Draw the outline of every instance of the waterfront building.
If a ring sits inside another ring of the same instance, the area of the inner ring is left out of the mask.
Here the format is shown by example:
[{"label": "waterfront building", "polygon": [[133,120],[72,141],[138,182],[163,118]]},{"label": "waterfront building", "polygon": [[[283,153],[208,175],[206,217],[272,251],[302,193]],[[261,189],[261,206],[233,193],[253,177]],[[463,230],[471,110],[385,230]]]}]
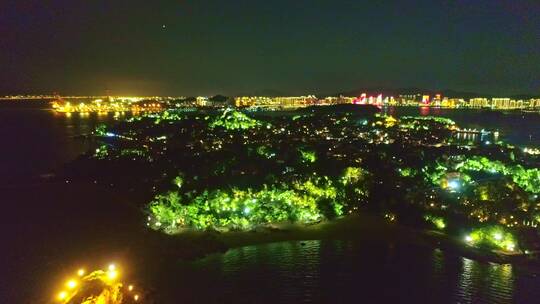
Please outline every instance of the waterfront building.
[{"label": "waterfront building", "polygon": [[492,98],[492,107],[498,109],[510,109],[511,107],[510,108],[511,99],[509,98]]},{"label": "waterfront building", "polygon": [[203,107],[208,106],[208,99],[209,98],[200,96],[196,98],[196,105],[200,107]]},{"label": "waterfront building", "polygon": [[530,99],[528,103],[528,107],[530,108],[534,108],[539,109],[540,107],[540,99]]},{"label": "waterfront building", "polygon": [[474,98],[469,100],[469,107],[479,108],[483,108],[490,107],[490,101],[486,98]]}]

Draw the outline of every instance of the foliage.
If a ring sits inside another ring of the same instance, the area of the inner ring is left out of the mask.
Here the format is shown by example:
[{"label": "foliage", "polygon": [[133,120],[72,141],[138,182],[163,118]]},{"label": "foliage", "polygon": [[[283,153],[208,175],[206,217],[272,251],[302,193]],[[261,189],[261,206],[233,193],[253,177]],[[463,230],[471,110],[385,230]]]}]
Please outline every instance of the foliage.
[{"label": "foliage", "polygon": [[363,179],[368,173],[367,171],[359,167],[347,167],[344,171],[344,172],[341,178],[341,182],[346,185],[356,183]]},{"label": "foliage", "polygon": [[433,128],[438,129],[453,129],[456,125],[454,121],[450,119],[442,117],[428,116],[405,116],[400,118],[399,127],[403,129],[407,129],[419,131],[424,131],[429,130]]},{"label": "foliage", "polygon": [[436,216],[429,214],[428,214],[424,216],[424,219],[434,225],[436,228],[441,230],[445,228],[446,226],[444,219],[444,218]]},{"label": "foliage", "polygon": [[536,168],[530,169],[526,169],[519,165],[507,165],[499,161],[494,161],[485,157],[475,156],[462,161],[452,166],[446,166],[440,163],[437,163],[432,170],[426,170],[426,177],[434,184],[442,184],[447,173],[452,172],[457,172],[461,174],[460,177],[463,181],[468,182],[472,179],[468,173],[475,172],[482,172],[501,175],[508,176],[513,180],[513,182],[526,191],[532,193],[540,193],[540,169]]},{"label": "foliage", "polygon": [[514,236],[510,233],[506,231],[502,227],[498,226],[488,226],[480,228],[474,230],[466,237],[466,241],[476,246],[483,246],[500,249],[511,251],[514,251],[516,247],[516,240]]},{"label": "foliage", "polygon": [[[154,229],[163,231],[170,234],[176,233],[183,228],[227,230],[244,230],[251,229],[257,226],[281,222],[311,223],[326,218],[333,218],[344,214],[344,189],[341,184],[346,181],[348,185],[354,186],[364,179],[366,171],[360,168],[347,168],[338,182],[327,177],[314,175],[302,180],[296,180],[288,184],[265,185],[260,189],[249,188],[241,189],[237,187],[222,189],[205,190],[197,194],[190,192],[182,194],[178,191],[172,191],[156,196],[148,206],[149,219],[148,225]],[[176,177],[174,183],[183,182],[183,178]]]},{"label": "foliage", "polygon": [[146,114],[146,117],[150,117],[155,119],[154,122],[155,124],[159,124],[163,121],[179,121],[185,119],[185,114],[183,114],[177,110],[173,110],[169,109],[162,112],[154,113],[150,113]]},{"label": "foliage", "polygon": [[106,145],[102,145],[98,148],[97,148],[94,154],[94,158],[95,157],[98,159],[105,159],[109,155],[108,146]]},{"label": "foliage", "polygon": [[104,124],[99,124],[96,128],[94,132],[94,134],[98,135],[99,136],[106,136],[107,132],[107,126]]},{"label": "foliage", "polygon": [[317,158],[316,156],[316,152],[311,150],[299,149],[300,154],[302,162],[307,163],[313,163],[315,162]]},{"label": "foliage", "polygon": [[123,149],[120,151],[120,155],[126,157],[133,156],[142,157],[146,157],[147,155],[147,151],[142,149],[136,149],[133,148],[129,149]]},{"label": "foliage", "polygon": [[219,128],[223,128],[227,130],[244,130],[259,127],[264,124],[259,121],[251,118],[242,112],[231,109],[226,109],[222,114],[214,119],[209,125],[210,129]]},{"label": "foliage", "polygon": [[404,167],[406,168],[399,168],[398,170],[399,174],[403,177],[411,177],[416,175],[417,173],[418,172],[414,169],[409,167]]},{"label": "foliage", "polygon": [[270,147],[263,145],[260,146],[256,148],[256,152],[258,155],[268,159],[270,159],[276,156],[276,153]]},{"label": "foliage", "polygon": [[187,205],[180,204],[179,193],[171,192],[157,197],[150,205],[151,216],[156,220],[152,227],[163,230],[167,233],[175,233],[179,228],[188,227],[199,229],[236,229],[243,230],[252,228],[256,225],[287,221],[304,223],[316,221],[322,219],[322,215],[317,206],[317,199],[321,197],[314,193],[319,189],[304,189],[303,196],[300,190],[283,187],[266,187],[261,190],[255,190],[250,188],[243,190],[236,188],[228,190],[218,189],[204,192],[198,195]]},{"label": "foliage", "polygon": [[182,187],[184,183],[184,179],[183,175],[180,175],[176,176],[173,180],[173,184],[177,186],[178,188],[182,188]]},{"label": "foliage", "polygon": [[420,121],[435,122],[440,124],[452,126],[450,125],[456,125],[455,121],[451,119],[443,117],[433,116],[404,116],[400,118],[403,121]]}]

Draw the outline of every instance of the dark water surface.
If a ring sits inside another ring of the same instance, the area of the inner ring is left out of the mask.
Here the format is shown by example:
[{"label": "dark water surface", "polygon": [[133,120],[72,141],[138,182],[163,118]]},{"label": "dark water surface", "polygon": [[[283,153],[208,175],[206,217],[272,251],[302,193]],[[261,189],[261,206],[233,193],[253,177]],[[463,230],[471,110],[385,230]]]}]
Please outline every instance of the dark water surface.
[{"label": "dark water surface", "polygon": [[[303,302],[356,303],[540,303],[540,278],[533,272],[521,267],[477,262],[433,249],[400,244],[389,244],[382,241],[374,243],[347,241],[307,241],[279,243],[245,247],[231,250],[224,254],[216,254],[192,263],[179,263],[162,270],[162,283],[153,287],[165,303],[299,303]],[[122,242],[138,223],[136,218],[137,208],[128,209],[130,204],[120,197],[107,200],[113,190],[86,190],[91,196],[72,186],[40,184],[39,175],[50,173],[92,147],[93,143],[78,137],[90,132],[98,123],[115,121],[113,115],[64,115],[48,110],[48,103],[29,103],[0,103],[0,134],[3,138],[0,153],[0,179],[2,195],[3,215],[1,231],[3,248],[0,255],[0,303],[37,303],[20,300],[34,297],[36,292],[48,291],[47,278],[58,276],[57,269],[68,268],[96,251],[122,250]],[[398,108],[386,110],[395,115],[435,114],[452,118],[464,126],[500,130],[501,138],[520,145],[540,145],[540,116],[536,114],[497,114],[466,110],[454,110]],[[31,188],[25,186],[28,180],[40,186]]]},{"label": "dark water surface", "polygon": [[462,128],[471,128],[491,130],[500,132],[500,139],[512,144],[522,146],[540,146],[540,112],[529,112],[511,111],[507,112],[472,109],[450,109],[432,108],[426,107],[422,108],[416,107],[391,107],[383,109],[385,113],[396,116],[416,115],[425,116],[437,116],[446,117],[452,119]]},{"label": "dark water surface", "polygon": [[93,144],[88,140],[84,140],[79,136],[89,134],[99,123],[110,123],[114,121],[114,114],[99,115],[95,114],[67,114],[57,113],[50,109],[48,102],[32,101],[30,102],[0,102],[0,136],[2,143],[0,154],[0,182],[11,183],[42,175],[51,173],[67,162],[72,160],[89,149]]},{"label": "dark water surface", "polygon": [[173,271],[168,278],[171,283],[168,290],[175,290],[170,296],[188,303],[206,302],[217,303],[296,303],[313,302],[338,303],[536,303],[540,296],[540,277],[516,266],[482,263],[449,254],[439,250],[406,245],[349,241],[305,241],[301,242],[287,242],[245,247],[231,250],[224,254],[216,254],[182,267],[180,271]]}]

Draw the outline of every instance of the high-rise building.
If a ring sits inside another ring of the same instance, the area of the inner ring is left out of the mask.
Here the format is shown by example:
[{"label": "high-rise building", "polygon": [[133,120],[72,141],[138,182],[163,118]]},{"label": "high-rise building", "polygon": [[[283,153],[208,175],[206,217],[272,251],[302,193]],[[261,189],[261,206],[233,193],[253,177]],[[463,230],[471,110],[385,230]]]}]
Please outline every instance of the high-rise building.
[{"label": "high-rise building", "polygon": [[498,109],[510,109],[511,101],[511,99],[509,98],[492,98],[492,107]]},{"label": "high-rise building", "polygon": [[486,98],[474,98],[469,100],[469,105],[470,107],[481,108],[489,107],[490,105],[489,100]]}]

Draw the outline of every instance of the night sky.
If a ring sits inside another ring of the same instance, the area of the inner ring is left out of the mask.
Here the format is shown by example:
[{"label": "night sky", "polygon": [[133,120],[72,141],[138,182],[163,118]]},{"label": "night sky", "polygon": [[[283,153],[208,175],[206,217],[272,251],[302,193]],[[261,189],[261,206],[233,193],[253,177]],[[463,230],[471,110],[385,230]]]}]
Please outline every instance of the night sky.
[{"label": "night sky", "polygon": [[504,95],[523,93],[540,94],[540,2],[511,0],[425,1],[372,1],[268,0],[264,1],[208,0],[90,0],[86,1],[2,0],[0,6],[0,94],[33,93],[89,94],[178,95],[247,94],[276,91],[287,94],[320,93],[334,93],[368,87],[450,89]]}]

